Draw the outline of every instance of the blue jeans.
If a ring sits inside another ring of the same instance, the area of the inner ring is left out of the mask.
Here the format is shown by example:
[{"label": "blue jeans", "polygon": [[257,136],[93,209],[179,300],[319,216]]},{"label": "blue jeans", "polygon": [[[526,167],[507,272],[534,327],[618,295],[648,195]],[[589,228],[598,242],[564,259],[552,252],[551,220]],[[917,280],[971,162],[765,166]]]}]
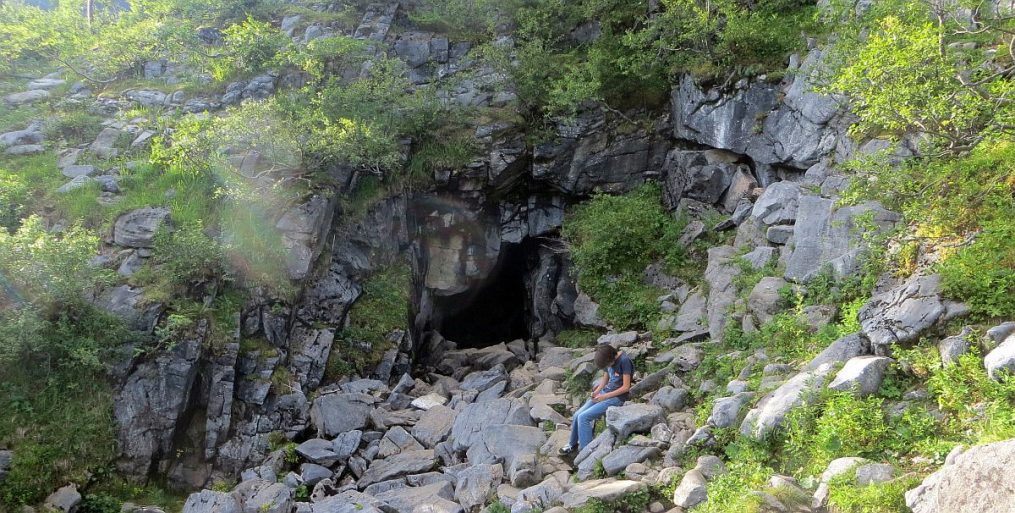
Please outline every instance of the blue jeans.
[{"label": "blue jeans", "polygon": [[570,440],[570,446],[578,445],[579,449],[583,448],[589,444],[593,439],[594,425],[597,419],[605,415],[607,408],[623,404],[623,400],[617,397],[613,397],[602,401],[594,402],[590,399],[574,413],[572,420]]}]

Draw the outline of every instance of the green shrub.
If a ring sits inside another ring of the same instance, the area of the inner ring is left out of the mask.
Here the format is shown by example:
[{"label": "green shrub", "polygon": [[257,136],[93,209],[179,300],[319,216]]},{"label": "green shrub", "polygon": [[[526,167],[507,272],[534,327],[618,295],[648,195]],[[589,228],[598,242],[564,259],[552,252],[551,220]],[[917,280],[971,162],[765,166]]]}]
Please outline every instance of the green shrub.
[{"label": "green shrub", "polygon": [[767,465],[768,456],[768,448],[762,444],[745,439],[739,439],[727,445],[725,451],[728,458],[726,472],[718,475],[708,486],[706,502],[697,507],[696,511],[703,513],[725,513],[734,511],[757,512],[761,503],[760,499],[748,492],[762,489],[774,471]]},{"label": "green shrub", "polygon": [[653,320],[658,314],[659,289],[643,283],[642,274],[645,268],[655,260],[664,260],[670,263],[681,262],[685,250],[675,242],[683,226],[665,211],[660,202],[660,188],[654,184],[647,184],[623,196],[599,195],[576,207],[564,221],[563,233],[571,248],[571,254],[577,270],[579,286],[600,304],[600,315],[615,327],[652,326]]},{"label": "green shrub", "polygon": [[998,382],[990,378],[983,366],[982,361],[975,350],[960,357],[958,363],[932,370],[932,375],[927,381],[928,389],[942,411],[952,415],[949,421],[951,429],[973,442],[989,442],[1015,437],[1015,416],[1010,405],[1015,404],[1015,380],[1002,375]]},{"label": "green shrub", "polygon": [[831,482],[828,503],[828,510],[832,513],[906,513],[910,511],[906,504],[904,493],[920,484],[921,479],[917,476],[907,475],[891,481],[863,486],[856,485],[851,483],[855,478],[852,472]]},{"label": "green shrub", "polygon": [[973,243],[961,249],[941,264],[940,270],[944,292],[950,296],[967,302],[974,313],[984,317],[1008,318],[1015,315],[1015,246],[1012,242],[1015,238],[1015,220],[1009,217],[985,222],[979,235]]},{"label": "green shrub", "polygon": [[71,144],[78,144],[93,141],[102,129],[103,118],[83,110],[70,110],[47,118],[44,129],[48,139],[55,140],[63,139]]},{"label": "green shrub", "polygon": [[215,62],[213,69],[214,76],[220,81],[227,79],[235,74],[250,73],[255,73],[267,66],[275,64],[279,55],[291,42],[287,36],[269,23],[261,21],[248,17],[245,21],[228,26],[222,31],[226,53],[224,57]]},{"label": "green shrub", "polygon": [[452,39],[461,40],[481,41],[491,38],[494,34],[498,24],[504,20],[505,14],[514,8],[511,2],[501,2],[490,0],[424,0],[409,13],[410,20],[423,29],[448,34]]},{"label": "green shrub", "polygon": [[88,494],[83,497],[78,510],[82,513],[119,513],[121,508],[121,502],[116,498],[104,493],[97,494]]},{"label": "green shrub", "polygon": [[16,230],[20,223],[22,218],[27,212],[31,198],[31,190],[29,182],[21,175],[0,168],[0,228],[10,231]]}]

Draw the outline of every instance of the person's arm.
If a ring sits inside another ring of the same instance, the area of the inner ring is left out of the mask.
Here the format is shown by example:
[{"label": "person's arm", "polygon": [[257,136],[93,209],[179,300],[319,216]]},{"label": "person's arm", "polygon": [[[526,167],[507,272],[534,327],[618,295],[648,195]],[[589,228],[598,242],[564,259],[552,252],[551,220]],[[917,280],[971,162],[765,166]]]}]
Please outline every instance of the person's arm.
[{"label": "person's arm", "polygon": [[598,397],[597,400],[600,401],[614,397],[619,396],[629,391],[631,387],[632,375],[628,373],[622,375],[623,380],[621,386],[617,389],[608,393],[603,394]]},{"label": "person's arm", "polygon": [[608,381],[608,373],[604,370],[603,376],[599,383],[593,390],[591,394],[591,398],[595,398],[599,392],[601,390],[607,385]]}]

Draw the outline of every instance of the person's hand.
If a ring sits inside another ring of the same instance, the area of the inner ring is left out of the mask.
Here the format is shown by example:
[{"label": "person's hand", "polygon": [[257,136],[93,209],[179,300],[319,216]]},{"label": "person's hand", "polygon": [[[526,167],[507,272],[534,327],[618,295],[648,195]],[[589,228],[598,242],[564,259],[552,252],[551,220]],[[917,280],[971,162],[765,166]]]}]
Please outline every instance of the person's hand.
[{"label": "person's hand", "polygon": [[600,402],[602,399],[602,394],[598,393],[593,393],[592,396],[592,401],[595,402]]}]

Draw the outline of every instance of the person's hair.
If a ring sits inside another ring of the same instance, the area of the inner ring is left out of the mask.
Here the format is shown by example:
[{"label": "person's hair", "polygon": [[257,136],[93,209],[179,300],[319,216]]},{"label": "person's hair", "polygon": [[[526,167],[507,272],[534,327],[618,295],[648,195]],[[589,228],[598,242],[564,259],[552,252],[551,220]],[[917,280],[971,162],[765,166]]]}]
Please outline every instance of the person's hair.
[{"label": "person's hair", "polygon": [[613,363],[619,351],[610,344],[601,344],[597,346],[594,359],[595,366],[599,369],[604,369]]}]

